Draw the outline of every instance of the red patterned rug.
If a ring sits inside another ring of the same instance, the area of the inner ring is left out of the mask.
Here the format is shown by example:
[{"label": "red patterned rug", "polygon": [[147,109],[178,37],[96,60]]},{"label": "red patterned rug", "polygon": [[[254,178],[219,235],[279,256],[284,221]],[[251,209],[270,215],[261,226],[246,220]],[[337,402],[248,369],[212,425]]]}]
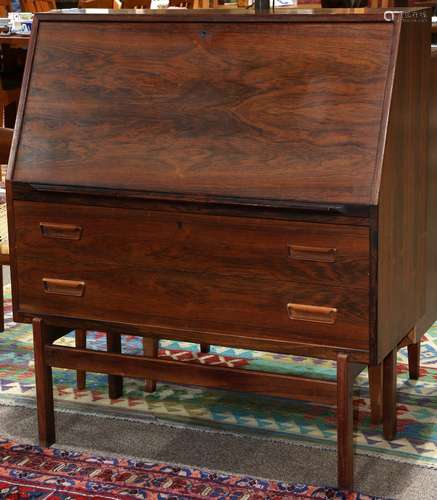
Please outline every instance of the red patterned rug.
[{"label": "red patterned rug", "polygon": [[24,499],[52,500],[97,499],[186,499],[190,498],[211,499],[253,500],[258,499],[296,499],[315,498],[319,499],[368,500],[377,498],[330,488],[288,483],[214,472],[208,470],[128,459],[101,457],[79,452],[54,449],[45,449],[35,446],[19,444],[9,440],[0,439],[0,499]]}]

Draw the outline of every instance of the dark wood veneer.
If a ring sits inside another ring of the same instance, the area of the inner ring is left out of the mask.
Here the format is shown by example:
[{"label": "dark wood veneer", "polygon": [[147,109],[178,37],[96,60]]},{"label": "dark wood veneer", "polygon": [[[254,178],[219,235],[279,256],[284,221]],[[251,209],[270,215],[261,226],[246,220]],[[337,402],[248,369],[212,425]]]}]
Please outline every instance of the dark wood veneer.
[{"label": "dark wood veneer", "polygon": [[[22,124],[23,130],[15,164],[14,180],[30,183],[60,184],[85,187],[148,191],[165,193],[198,195],[283,202],[370,203],[371,184],[375,169],[380,113],[388,71],[393,23],[355,24],[337,24],[334,35],[328,23],[313,24],[308,38],[306,23],[277,25],[273,32],[270,24],[207,24],[173,23],[170,31],[167,23],[63,23],[61,18],[58,23],[42,23],[39,28],[39,43],[34,56],[34,70]],[[105,140],[105,149],[95,149],[89,136]],[[255,50],[246,40],[255,36],[262,51]],[[113,39],[121,40],[117,50],[113,50]],[[123,107],[130,108],[127,124]],[[93,58],[89,57],[89,46],[94,46]],[[105,106],[95,107],[99,100],[104,100]],[[62,139],[66,132],[69,138],[67,145]],[[101,163],[105,165],[105,175],[101,175]],[[141,86],[130,84],[136,80],[142,82]],[[368,48],[364,55],[361,48],[365,44]],[[331,188],[325,189],[327,177]],[[54,104],[47,108],[48,99]]]},{"label": "dark wood veneer", "polygon": [[[436,319],[430,301],[435,295],[435,282],[425,285],[425,253],[432,231],[425,220],[436,196],[427,199],[427,120],[430,18],[427,10],[401,10],[387,23],[383,11],[322,11],[308,15],[293,11],[253,13],[245,11],[113,13],[101,17],[83,12],[37,16],[29,53],[7,181],[14,319],[34,323],[40,441],[48,446],[55,440],[51,378],[51,366],[78,369],[81,385],[84,371],[108,372],[112,396],[122,392],[122,375],[147,377],[146,389],[152,391],[157,380],[204,385],[335,403],[337,407],[339,486],[351,487],[353,471],[352,436],[352,383],[365,364],[371,363],[373,378],[384,378],[385,437],[392,440],[396,430],[395,351],[400,340],[421,321]],[[333,382],[156,360],[158,338],[169,338],[211,344],[337,359],[337,380]],[[83,331],[92,327],[108,332],[108,353],[85,350]],[[144,358],[120,354],[119,333],[144,336]],[[52,345],[55,338],[77,328],[78,349]]]},{"label": "dark wood veneer", "polygon": [[[22,290],[20,296],[20,312],[33,314],[62,315],[94,320],[111,321],[118,323],[154,324],[172,328],[194,329],[198,331],[207,330],[213,325],[218,330],[241,335],[247,333],[256,337],[261,334],[272,339],[309,342],[315,344],[340,346],[344,348],[368,349],[368,295],[367,291],[353,290],[327,285],[316,285],[279,281],[235,278],[204,273],[200,275],[172,270],[155,272],[142,268],[141,263],[136,267],[101,265],[97,262],[94,269],[78,261],[76,265],[66,265],[60,262],[18,258],[16,262],[18,277]],[[289,318],[287,306],[290,302],[337,309],[337,318],[333,324],[315,324],[305,321],[294,321]],[[62,281],[59,287],[53,286],[60,293],[47,293],[44,281],[48,278]]]},{"label": "dark wood veneer", "polygon": [[428,149],[427,204],[427,221],[426,274],[426,312],[416,326],[416,333],[419,340],[434,323],[437,317],[437,286],[435,285],[437,281],[437,169],[437,143],[436,139],[437,135],[437,48],[434,47],[431,51],[430,74],[430,91]]},{"label": "dark wood veneer", "polygon": [[[424,31],[421,22],[406,22],[398,26],[399,35],[394,50],[396,54],[390,109],[387,126],[387,137],[385,145],[379,196],[378,219],[378,326],[377,362],[381,361],[416,324],[425,313],[426,301],[426,226],[427,214],[428,136],[429,125],[428,121],[430,50],[430,32]],[[401,144],[415,144],[412,148],[404,149]]]},{"label": "dark wood veneer", "polygon": [[254,278],[340,286],[368,290],[369,261],[369,240],[367,228],[341,225],[283,221],[178,213],[178,214],[113,208],[77,206],[65,204],[46,204],[16,201],[15,205],[17,250],[21,256],[43,260],[56,250],[56,260],[66,264],[73,271],[77,265],[95,267],[96,246],[99,248],[99,260],[104,267],[117,267],[120,263],[120,250],[124,253],[123,266],[132,267],[140,266],[157,272],[164,267],[171,270],[231,276],[239,278]]}]

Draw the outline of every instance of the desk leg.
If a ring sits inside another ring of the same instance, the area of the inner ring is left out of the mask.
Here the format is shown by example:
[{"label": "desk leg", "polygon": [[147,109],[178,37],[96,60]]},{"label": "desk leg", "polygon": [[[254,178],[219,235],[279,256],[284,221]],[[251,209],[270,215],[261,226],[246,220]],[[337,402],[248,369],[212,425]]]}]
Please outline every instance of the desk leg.
[{"label": "desk leg", "polygon": [[[121,397],[123,393],[123,380],[122,376],[116,375],[108,375],[108,391],[110,399],[117,399]],[[107,351],[111,353],[121,353],[121,335],[118,333],[107,332]]]},{"label": "desk leg", "polygon": [[[144,356],[154,358],[158,357],[159,343],[159,339],[155,338],[145,337],[143,339],[143,350]],[[154,392],[156,389],[156,380],[145,380],[145,392],[150,393]]]},{"label": "desk leg", "polygon": [[396,372],[397,348],[396,348],[387,355],[383,362],[383,430],[385,439],[390,440],[395,439],[397,427],[396,406],[396,399],[397,391],[396,384],[397,376]]},{"label": "desk leg", "polygon": [[[86,349],[87,331],[82,329],[76,329],[75,334],[75,344],[76,348]],[[85,390],[86,386],[86,371],[82,370],[77,370],[76,374],[77,384],[77,390]]]},{"label": "desk leg", "polygon": [[205,353],[209,353],[210,349],[210,345],[205,343],[201,343],[200,346],[200,352]]},{"label": "desk leg", "polygon": [[54,407],[53,394],[52,371],[51,367],[46,363],[44,346],[49,344],[48,331],[42,319],[38,318],[33,318],[33,325],[34,354],[35,364],[36,389],[37,401],[38,426],[39,438],[39,442],[42,447],[48,447],[55,442],[55,428]]},{"label": "desk leg", "polygon": [[353,413],[352,390],[354,377],[353,377],[351,368],[347,354],[341,353],[337,355],[337,434],[338,438],[337,451],[338,477],[338,487],[344,489],[352,489],[353,479]]},{"label": "desk leg", "polygon": [[420,341],[416,342],[418,343],[413,343],[408,345],[408,355],[409,371],[409,375],[410,379],[414,379],[415,380],[419,379],[420,373]]},{"label": "desk leg", "polygon": [[383,373],[382,363],[375,366],[368,366],[369,384],[370,403],[371,415],[371,420],[373,424],[381,424],[383,416],[382,405],[382,395]]}]

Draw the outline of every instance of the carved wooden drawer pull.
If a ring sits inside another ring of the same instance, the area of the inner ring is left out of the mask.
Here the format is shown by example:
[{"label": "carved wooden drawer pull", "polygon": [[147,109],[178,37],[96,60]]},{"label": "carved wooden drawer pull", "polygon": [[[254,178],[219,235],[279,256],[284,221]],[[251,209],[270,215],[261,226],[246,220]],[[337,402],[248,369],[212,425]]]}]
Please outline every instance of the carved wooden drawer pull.
[{"label": "carved wooden drawer pull", "polygon": [[66,295],[70,296],[81,297],[84,295],[85,287],[85,282],[81,281],[77,281],[58,279],[42,278],[43,286],[45,292],[51,294]]},{"label": "carved wooden drawer pull", "polygon": [[287,306],[288,314],[290,319],[295,320],[314,322],[320,323],[333,324],[335,323],[337,314],[337,309],[335,308],[316,306],[301,304],[288,303]]},{"label": "carved wooden drawer pull", "polygon": [[40,222],[40,228],[42,236],[48,238],[61,239],[76,240],[80,240],[82,235],[82,227],[68,224],[60,224],[56,223]]},{"label": "carved wooden drawer pull", "polygon": [[336,262],[336,248],[329,248],[315,247],[292,245],[288,245],[288,250],[290,258],[298,260],[303,260],[323,262]]}]

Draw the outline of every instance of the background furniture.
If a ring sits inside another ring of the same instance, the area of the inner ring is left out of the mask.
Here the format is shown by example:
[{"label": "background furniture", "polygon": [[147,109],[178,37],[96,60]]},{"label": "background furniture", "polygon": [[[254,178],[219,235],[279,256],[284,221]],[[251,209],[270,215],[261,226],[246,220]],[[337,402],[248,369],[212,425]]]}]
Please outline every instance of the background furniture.
[{"label": "background furniture", "polygon": [[57,8],[55,0],[20,0],[21,6],[23,12],[30,12],[34,13],[41,12],[46,12],[51,10],[55,10]]},{"label": "background furniture", "polygon": [[192,9],[194,5],[194,0],[169,0],[169,7],[176,7],[183,8]]},{"label": "background furniture", "polygon": [[[116,9],[120,8],[121,3],[117,0],[79,0],[78,8],[97,8],[112,9]],[[149,4],[150,6],[150,1]]]},{"label": "background furniture", "polygon": [[[5,201],[0,204],[0,332],[4,331],[4,310],[3,287],[3,266],[10,264],[7,226],[7,217],[6,204]],[[0,166],[8,163],[9,156],[12,139],[13,129],[0,128]]]},{"label": "background furniture", "polygon": [[150,9],[151,1],[152,0],[123,0],[123,2],[122,7],[126,9]]},{"label": "background furniture", "polygon": [[0,34],[0,112],[1,116],[0,121],[0,126],[13,128],[15,123],[15,119],[21,84],[26,54],[25,49],[30,37],[16,36],[8,36]]},{"label": "background furniture", "polygon": [[8,17],[8,13],[12,11],[11,4],[11,0],[0,0],[0,17],[6,18]]},{"label": "background furniture", "polygon": [[[25,83],[25,90],[7,184],[11,245],[14,320],[33,323],[40,440],[45,446],[55,440],[51,370],[53,366],[166,381],[250,391],[335,404],[337,408],[339,485],[349,487],[353,477],[352,388],[354,378],[366,365],[384,364],[384,435],[391,440],[396,433],[396,346],[420,320],[426,309],[425,273],[428,75],[430,23],[427,11],[407,11],[423,17],[424,23],[403,22],[402,12],[388,23],[380,12],[292,14],[286,11],[260,13],[196,12],[188,10],[149,15],[84,14],[38,15]],[[119,333],[319,357],[338,361],[336,382],[191,364],[117,353]],[[111,332],[108,353],[53,345],[55,340],[76,327]],[[50,64],[40,64],[50,52]]]}]

